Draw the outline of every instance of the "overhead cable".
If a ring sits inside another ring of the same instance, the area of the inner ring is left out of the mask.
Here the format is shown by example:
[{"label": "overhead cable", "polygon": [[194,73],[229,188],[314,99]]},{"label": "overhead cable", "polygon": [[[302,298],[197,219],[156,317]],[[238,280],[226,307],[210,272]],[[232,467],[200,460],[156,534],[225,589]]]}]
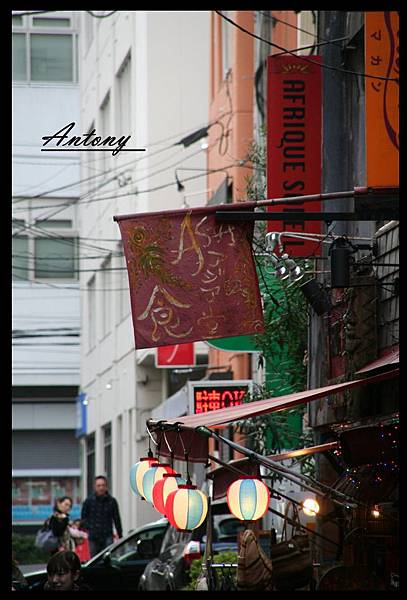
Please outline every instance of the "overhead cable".
[{"label": "overhead cable", "polygon": [[303,61],[322,68],[339,72],[363,77],[383,80],[388,81],[394,81],[398,82],[399,78],[391,78],[352,71],[350,70],[344,69],[323,63],[317,63],[306,57],[300,55],[296,55],[293,50],[289,50],[279,45],[269,41],[247,30],[229,18],[223,15],[221,11],[215,10],[214,12],[235,27],[248,35],[282,51],[285,53],[290,54]]}]

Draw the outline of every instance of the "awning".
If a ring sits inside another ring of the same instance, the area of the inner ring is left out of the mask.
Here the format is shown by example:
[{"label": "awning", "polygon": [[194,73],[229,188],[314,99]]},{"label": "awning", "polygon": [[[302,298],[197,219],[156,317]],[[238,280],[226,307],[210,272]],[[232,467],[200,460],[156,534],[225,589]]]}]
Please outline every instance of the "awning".
[{"label": "awning", "polygon": [[[208,475],[213,481],[213,498],[218,499],[224,497],[230,484],[239,476],[233,469],[236,469],[246,475],[258,476],[260,473],[259,465],[245,457],[245,458],[229,461],[227,466],[221,466],[209,472]],[[335,449],[339,446],[339,442],[335,441],[315,446],[295,450],[279,454],[268,455],[268,458],[277,461],[281,461],[302,456]]]},{"label": "awning", "polygon": [[175,419],[157,421],[149,420],[147,424],[151,432],[155,432],[159,453],[170,458],[169,446],[174,454],[174,459],[185,460],[186,453],[190,462],[207,462],[208,446],[206,436],[196,431],[199,427],[215,428],[232,422],[292,408],[292,407],[358,387],[364,385],[395,378],[399,375],[399,368],[392,371],[369,377],[296,393],[249,403],[205,413],[189,415]]},{"label": "awning", "polygon": [[390,467],[392,463],[398,462],[399,448],[399,427],[398,422],[395,424],[386,424],[363,426],[343,431],[339,436],[342,454],[342,458],[348,467],[357,467],[367,464],[387,463]]},{"label": "awning", "polygon": [[376,373],[380,372],[394,368],[394,366],[399,364],[399,346],[397,345],[390,349],[379,358],[369,363],[361,369],[354,374],[359,375],[363,375]]}]

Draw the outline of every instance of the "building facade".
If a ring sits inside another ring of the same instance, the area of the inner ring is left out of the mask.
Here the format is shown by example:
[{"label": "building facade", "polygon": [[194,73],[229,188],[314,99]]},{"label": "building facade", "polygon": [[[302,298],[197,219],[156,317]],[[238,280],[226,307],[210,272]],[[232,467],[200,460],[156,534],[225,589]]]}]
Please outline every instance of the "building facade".
[{"label": "building facade", "polygon": [[[96,131],[98,135],[131,136],[127,148],[144,148],[146,152],[82,153],[82,176],[84,181],[79,208],[80,236],[99,247],[98,258],[81,272],[82,345],[81,350],[81,392],[86,395],[87,425],[82,437],[83,494],[91,491],[94,475],[104,474],[108,477],[110,490],[119,502],[125,531],[157,518],[157,512],[132,494],[129,483],[129,469],[149,449],[145,423],[153,410],[181,388],[186,379],[184,374],[156,368],[154,350],[135,350],[127,275],[118,226],[113,220],[114,215],[173,209],[204,204],[206,196],[206,152],[201,141],[180,143],[186,136],[208,125],[208,115],[209,13],[181,11],[119,11],[107,19],[94,19],[86,12],[81,13],[81,42],[79,51],[81,71],[81,131]],[[196,353],[200,362],[207,363],[204,344],[197,344]]]},{"label": "building facade", "polygon": [[78,182],[80,174],[78,153],[64,154],[41,152],[42,137],[52,135],[70,122],[79,120],[78,47],[78,22],[74,13],[58,11],[44,15],[22,15],[17,11],[12,15],[13,47],[13,159],[12,302],[13,311],[12,412],[13,526],[37,528],[50,513],[56,496],[64,494],[72,496],[74,503],[73,515],[78,514],[81,500],[80,483],[79,442],[76,437],[76,399],[79,383],[79,361],[80,315],[78,270],[78,227],[76,203],[79,196]]}]

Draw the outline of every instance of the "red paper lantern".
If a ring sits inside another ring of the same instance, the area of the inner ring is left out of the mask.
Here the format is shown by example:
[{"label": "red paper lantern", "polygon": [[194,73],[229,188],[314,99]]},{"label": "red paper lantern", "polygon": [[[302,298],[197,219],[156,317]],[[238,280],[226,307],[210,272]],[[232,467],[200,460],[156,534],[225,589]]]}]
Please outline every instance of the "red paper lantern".
[{"label": "red paper lantern", "polygon": [[165,473],[162,479],[159,480],[154,484],[152,496],[152,501],[155,509],[159,512],[165,515],[165,504],[168,497],[170,493],[178,489],[179,485],[186,484],[185,480],[180,474],[176,473]]},{"label": "red paper lantern", "polygon": [[157,463],[148,469],[145,473],[143,477],[142,484],[143,493],[146,500],[152,503],[153,502],[152,498],[153,488],[158,481],[163,478],[164,474],[168,473],[173,474],[175,472],[170,465],[163,463]]},{"label": "red paper lantern", "polygon": [[179,485],[178,489],[169,494],[165,505],[165,514],[171,525],[180,531],[192,531],[201,525],[206,517],[208,508],[207,498],[196,486],[189,484]]}]

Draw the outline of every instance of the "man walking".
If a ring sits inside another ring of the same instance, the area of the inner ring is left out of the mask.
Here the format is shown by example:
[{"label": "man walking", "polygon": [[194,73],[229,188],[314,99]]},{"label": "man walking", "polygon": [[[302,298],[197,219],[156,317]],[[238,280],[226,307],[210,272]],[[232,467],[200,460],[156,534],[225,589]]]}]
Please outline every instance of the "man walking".
[{"label": "man walking", "polygon": [[108,493],[108,485],[106,477],[102,476],[95,477],[94,492],[84,501],[81,512],[82,526],[89,532],[89,544],[91,557],[96,555],[113,542],[113,523],[120,539],[122,536],[122,527],[118,504],[115,498]]}]

